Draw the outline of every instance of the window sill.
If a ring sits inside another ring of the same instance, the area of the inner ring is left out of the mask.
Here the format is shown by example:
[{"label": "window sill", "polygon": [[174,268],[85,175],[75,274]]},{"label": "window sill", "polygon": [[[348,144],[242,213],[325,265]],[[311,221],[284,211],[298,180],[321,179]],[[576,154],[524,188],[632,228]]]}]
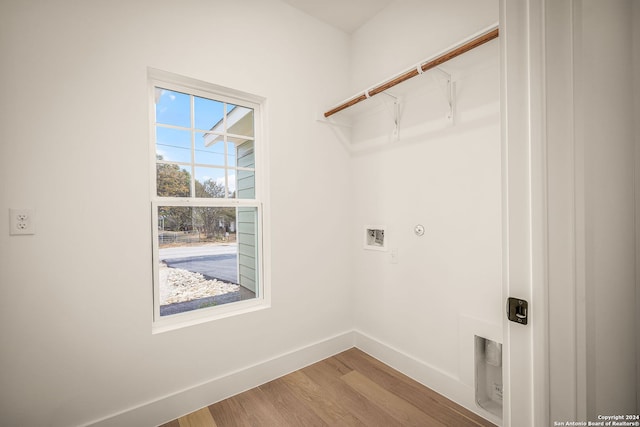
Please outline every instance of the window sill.
[{"label": "window sill", "polygon": [[217,320],[225,318],[249,313],[270,308],[270,302],[263,299],[253,299],[250,300],[227,304],[223,306],[200,309],[196,311],[177,314],[167,316],[153,322],[152,327],[152,334],[158,334]]}]

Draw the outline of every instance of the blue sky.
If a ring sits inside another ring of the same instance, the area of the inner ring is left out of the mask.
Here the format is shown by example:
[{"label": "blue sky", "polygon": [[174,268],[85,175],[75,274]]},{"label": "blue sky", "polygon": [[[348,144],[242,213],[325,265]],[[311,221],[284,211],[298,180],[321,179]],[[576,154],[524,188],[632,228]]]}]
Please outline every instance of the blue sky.
[{"label": "blue sky", "polygon": [[[161,89],[156,101],[156,123],[187,128],[191,128],[191,116],[190,95],[179,92]],[[161,155],[164,160],[187,163],[191,163],[191,130],[170,128],[156,125],[156,154]],[[224,103],[222,102],[194,96],[194,124],[196,129],[204,131],[210,130],[223,119],[224,111]],[[195,163],[203,164],[225,168],[224,141],[216,142],[208,147],[204,145],[204,132],[195,131]],[[201,182],[212,179],[220,184],[225,185],[225,170],[219,168],[195,167],[195,179]],[[228,148],[229,157],[227,161],[227,165],[235,165],[235,148],[231,144]],[[229,192],[233,192],[235,188],[235,175],[228,175]],[[180,166],[191,173],[191,168],[186,166]],[[234,106],[229,104],[226,109],[231,110]]]}]

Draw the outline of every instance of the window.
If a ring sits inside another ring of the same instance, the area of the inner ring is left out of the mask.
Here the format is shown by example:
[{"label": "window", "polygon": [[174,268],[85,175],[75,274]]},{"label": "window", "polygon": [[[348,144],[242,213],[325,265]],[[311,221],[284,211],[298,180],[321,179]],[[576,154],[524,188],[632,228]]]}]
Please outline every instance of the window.
[{"label": "window", "polygon": [[261,196],[264,192],[260,124],[262,98],[156,70],[150,70],[152,167],[151,198],[153,230],[154,278],[153,294],[154,308],[154,329],[161,330],[184,322],[191,323],[260,308],[266,305],[262,254],[263,201]]}]

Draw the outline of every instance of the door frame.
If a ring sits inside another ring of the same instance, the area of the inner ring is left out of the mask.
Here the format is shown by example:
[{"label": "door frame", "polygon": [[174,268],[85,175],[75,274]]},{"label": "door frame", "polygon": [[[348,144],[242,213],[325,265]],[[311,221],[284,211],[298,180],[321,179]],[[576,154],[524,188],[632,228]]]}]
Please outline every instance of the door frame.
[{"label": "door frame", "polygon": [[527,326],[510,322],[503,313],[503,423],[504,427],[549,425],[549,409],[548,307],[546,185],[546,168],[544,44],[544,0],[500,0],[501,90],[502,199],[503,230],[503,302],[510,296],[529,301],[529,320]]}]

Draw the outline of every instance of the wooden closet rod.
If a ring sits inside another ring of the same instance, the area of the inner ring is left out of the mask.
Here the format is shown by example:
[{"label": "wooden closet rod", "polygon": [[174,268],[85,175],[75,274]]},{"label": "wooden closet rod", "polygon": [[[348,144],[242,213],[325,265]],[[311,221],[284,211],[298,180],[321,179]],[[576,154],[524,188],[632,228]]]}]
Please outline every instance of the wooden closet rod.
[{"label": "wooden closet rod", "polygon": [[497,25],[463,43],[431,59],[427,60],[407,71],[366,91],[362,94],[352,98],[324,113],[324,117],[327,118],[345,109],[365,100],[405,81],[419,75],[428,70],[436,67],[481,45],[493,40],[499,36],[499,30]]}]

